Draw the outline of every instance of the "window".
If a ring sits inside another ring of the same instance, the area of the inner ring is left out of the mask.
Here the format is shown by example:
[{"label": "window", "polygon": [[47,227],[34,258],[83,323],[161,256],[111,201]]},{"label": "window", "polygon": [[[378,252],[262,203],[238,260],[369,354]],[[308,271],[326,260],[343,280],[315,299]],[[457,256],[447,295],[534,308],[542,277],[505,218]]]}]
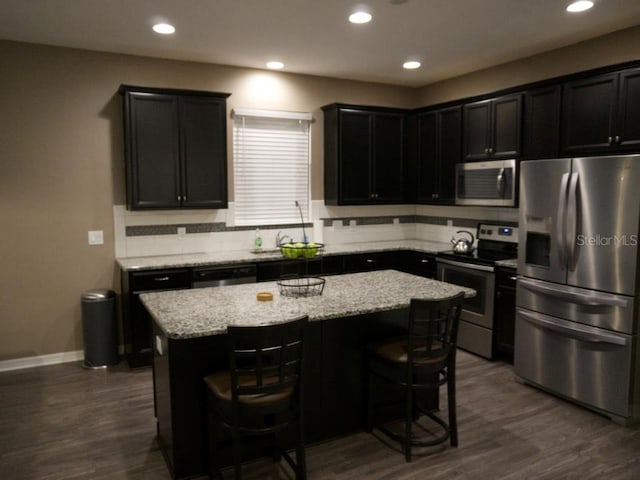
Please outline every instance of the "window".
[{"label": "window", "polygon": [[295,202],[299,202],[305,222],[309,217],[309,173],[310,143],[309,134],[311,114],[290,112],[239,109],[234,109],[233,125],[235,206],[235,225],[300,224],[300,214]]}]

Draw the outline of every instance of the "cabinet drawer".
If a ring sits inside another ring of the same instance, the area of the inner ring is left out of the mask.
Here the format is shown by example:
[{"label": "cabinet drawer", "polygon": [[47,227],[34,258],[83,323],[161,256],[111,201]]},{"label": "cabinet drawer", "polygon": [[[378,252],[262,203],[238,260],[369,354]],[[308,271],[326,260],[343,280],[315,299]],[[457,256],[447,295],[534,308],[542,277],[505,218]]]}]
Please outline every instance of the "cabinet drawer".
[{"label": "cabinet drawer", "polygon": [[190,280],[189,269],[183,269],[158,270],[139,272],[134,272],[130,273],[130,289],[132,293],[136,293],[151,290],[161,290],[182,289],[190,287]]}]

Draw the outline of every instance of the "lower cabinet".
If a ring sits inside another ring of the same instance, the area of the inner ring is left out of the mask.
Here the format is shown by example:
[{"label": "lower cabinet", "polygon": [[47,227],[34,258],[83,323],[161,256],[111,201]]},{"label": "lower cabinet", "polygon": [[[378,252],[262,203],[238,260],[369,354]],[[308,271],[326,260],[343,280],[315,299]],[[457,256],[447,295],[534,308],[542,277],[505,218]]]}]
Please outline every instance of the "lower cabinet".
[{"label": "lower cabinet", "polygon": [[152,291],[188,289],[191,285],[189,269],[185,268],[174,269],[143,271],[121,271],[122,293],[122,320],[123,340],[126,360],[131,368],[150,366],[152,361],[151,328],[151,319],[146,309],[139,299],[139,294]]},{"label": "lower cabinet", "polygon": [[498,268],[496,276],[496,292],[494,316],[494,348],[496,357],[513,363],[515,328],[516,280],[516,270],[509,268]]},{"label": "lower cabinet", "polygon": [[[408,314],[406,309],[309,323],[305,336],[305,347],[303,368],[305,435],[307,444],[361,431],[365,427],[367,379],[365,346],[370,342],[396,335],[406,329]],[[208,444],[206,399],[203,377],[210,373],[228,367],[226,335],[181,339],[168,339],[154,321],[153,334],[154,393],[156,412],[158,442],[174,478],[192,477],[204,474],[211,460]],[[402,390],[375,383],[377,403],[383,398],[383,404],[376,412],[376,418],[382,420],[400,418],[404,415]],[[217,463],[223,467],[232,464],[231,438],[221,437],[217,443]],[[243,445],[243,461],[269,454],[261,443],[248,440]],[[438,408],[437,394],[421,397],[425,408]],[[293,438],[283,437],[285,445],[293,445]]]}]

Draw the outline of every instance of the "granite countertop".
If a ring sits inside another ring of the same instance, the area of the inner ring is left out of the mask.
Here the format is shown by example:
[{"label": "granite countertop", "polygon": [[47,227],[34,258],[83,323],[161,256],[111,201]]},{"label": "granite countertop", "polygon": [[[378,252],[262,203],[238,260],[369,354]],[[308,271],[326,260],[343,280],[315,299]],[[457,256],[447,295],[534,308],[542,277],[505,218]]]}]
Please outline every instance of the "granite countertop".
[{"label": "granite countertop", "polygon": [[[252,253],[249,249],[233,251],[140,257],[116,258],[118,264],[122,270],[137,270],[186,267],[209,265],[217,265],[232,264],[284,259],[279,250],[275,249],[267,249],[265,253]],[[350,243],[346,244],[326,245],[321,254],[326,256],[344,254],[384,251],[403,250],[410,250],[427,253],[436,253],[451,249],[450,243],[413,240],[404,240],[400,241],[383,241]]]},{"label": "granite countertop", "polygon": [[[184,339],[225,333],[227,325],[261,325],[275,323],[305,315],[309,316],[310,322],[404,308],[409,307],[410,298],[442,299],[463,291],[467,297],[475,296],[475,290],[392,270],[329,276],[325,277],[326,282],[322,296],[295,298],[280,295],[276,282],[269,282],[197,289],[145,293],[140,295],[141,300],[160,327],[169,338]],[[273,301],[259,302],[256,298],[257,292],[272,292],[274,297]]]}]

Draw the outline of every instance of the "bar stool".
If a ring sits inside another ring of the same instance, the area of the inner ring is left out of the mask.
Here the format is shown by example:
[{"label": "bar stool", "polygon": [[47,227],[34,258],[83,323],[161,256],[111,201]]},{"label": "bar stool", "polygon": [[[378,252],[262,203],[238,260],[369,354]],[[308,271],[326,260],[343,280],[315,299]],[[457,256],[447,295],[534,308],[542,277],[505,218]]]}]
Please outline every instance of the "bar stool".
[{"label": "bar stool", "polygon": [[[215,462],[216,445],[220,427],[230,433],[232,441],[235,480],[240,480],[242,476],[241,438],[248,436],[273,436],[273,460],[284,458],[294,471],[297,480],[306,479],[306,465],[304,444],[301,370],[304,332],[309,317],[305,316],[282,323],[264,326],[228,326],[229,358],[230,369],[213,373],[204,378],[207,391],[208,415],[213,426],[210,432],[210,440]],[[296,425],[296,462],[279,444],[279,434],[290,425]],[[210,478],[222,476],[216,466],[212,465],[210,469]]]},{"label": "bar stool", "polygon": [[[370,432],[374,428],[375,394],[372,381],[377,377],[405,389],[405,402],[404,434],[398,434],[391,431],[383,425],[375,426],[379,430],[403,445],[406,463],[412,460],[412,446],[432,446],[445,442],[448,438],[452,447],[458,444],[455,392],[455,365],[457,336],[460,313],[464,297],[462,292],[454,296],[441,300],[412,299],[410,303],[408,335],[381,341],[368,346],[368,376],[367,425]],[[416,392],[420,390],[439,391],[439,387],[447,383],[448,411],[448,423],[435,412],[423,409],[417,400]],[[440,434],[425,440],[412,438],[412,427],[421,413],[432,419],[439,426]]]}]

